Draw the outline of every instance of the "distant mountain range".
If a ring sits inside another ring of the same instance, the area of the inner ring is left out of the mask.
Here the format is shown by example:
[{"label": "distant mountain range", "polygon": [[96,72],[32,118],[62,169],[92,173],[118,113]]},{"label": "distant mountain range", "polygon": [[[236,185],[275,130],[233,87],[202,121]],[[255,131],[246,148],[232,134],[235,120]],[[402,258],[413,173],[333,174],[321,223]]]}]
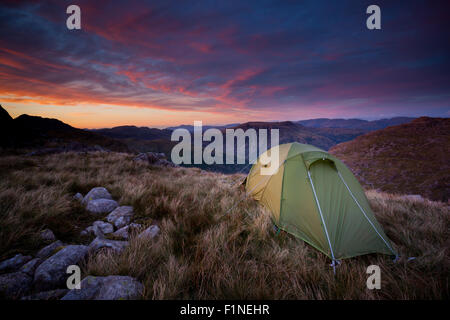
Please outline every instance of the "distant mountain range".
[{"label": "distant mountain range", "polygon": [[[211,125],[206,125],[202,126],[203,131],[213,128],[215,128],[220,130],[221,129],[231,128],[239,125],[239,123],[233,123],[235,124],[219,125],[215,126]],[[188,131],[193,132],[194,130],[194,126],[192,125],[179,125],[181,126],[177,126],[165,128],[168,130],[183,129],[187,129]]]},{"label": "distant mountain range", "polygon": [[[46,147],[57,147],[72,148],[76,145],[78,149],[86,147],[98,146],[114,151],[139,152],[163,152],[170,156],[171,150],[176,143],[170,139],[173,130],[181,128],[193,132],[194,125],[183,125],[162,129],[132,126],[133,125],[89,130],[77,129],[58,120],[26,115],[22,115],[14,119],[0,105],[0,120],[2,125],[0,142],[0,146],[7,147],[31,148],[35,146]],[[395,124],[409,122],[414,118],[399,117],[395,118],[370,121],[355,119],[315,119],[293,122],[289,121],[277,122],[249,122],[240,124],[236,123],[216,126],[207,125],[203,126],[203,130],[214,128],[224,131],[229,128],[236,129],[240,128],[244,130],[251,128],[256,129],[267,129],[276,128],[280,130],[280,143],[296,142],[311,144],[327,150],[339,143],[351,140],[367,132]]]},{"label": "distant mountain range", "polygon": [[170,139],[172,130],[166,129],[159,129],[146,127],[126,126],[118,126],[118,127],[88,130],[111,138],[120,139],[130,139],[147,140],[166,139]]},{"label": "distant mountain range", "polygon": [[392,193],[405,194],[419,194],[433,200],[448,201],[450,196],[450,118],[437,118],[421,117],[409,123],[390,127],[360,136],[353,140],[332,147],[330,151],[349,166],[358,178],[360,182],[370,188],[375,188]]},{"label": "distant mountain range", "polygon": [[351,140],[360,135],[365,133],[365,130],[344,128],[309,128],[297,123],[289,121],[282,122],[249,122],[233,127],[234,130],[240,128],[244,130],[251,128],[258,130],[259,129],[279,129],[279,136],[280,144],[292,142],[297,142],[314,145],[323,149],[327,150],[331,147],[341,142]]},{"label": "distant mountain range", "polygon": [[[296,121],[291,122],[310,128],[334,128],[355,129],[359,129],[365,131],[372,131],[385,128],[389,126],[407,123],[415,119],[412,117],[395,117],[370,121],[369,120],[355,119],[338,119],[320,118]],[[242,124],[236,123],[232,124],[213,126],[208,125],[203,127],[203,131],[211,128],[215,128],[220,129],[237,127]],[[181,125],[179,126],[169,127],[165,129],[172,130],[182,128],[192,132],[194,129],[194,125]],[[254,123],[283,123],[283,121],[269,121],[267,122],[251,122]]]},{"label": "distant mountain range", "polygon": [[[327,150],[331,147],[339,143],[351,140],[358,136],[371,131],[397,124],[409,122],[415,118],[401,117],[371,121],[356,119],[317,119],[305,120],[294,122],[289,121],[277,122],[250,122],[239,124],[231,124],[214,126],[208,125],[202,127],[203,131],[214,128],[224,131],[227,129],[236,129],[240,128],[244,130],[249,128],[258,129],[267,129],[276,128],[280,130],[280,143],[286,143],[295,141],[314,145]],[[151,151],[163,152],[163,145],[165,140],[171,146],[175,145],[170,140],[172,130],[179,129],[185,129],[191,132],[195,131],[193,125],[182,125],[161,129],[157,129],[145,127],[124,126],[107,129],[90,130],[92,131],[113,138],[124,140],[128,145],[132,144],[132,149],[140,151],[145,151],[151,149]],[[157,141],[157,143],[149,143],[149,141]]]},{"label": "distant mountain range", "polygon": [[381,129],[385,128],[389,126],[397,125],[407,123],[415,119],[411,117],[395,117],[393,118],[376,120],[370,121],[358,119],[334,119],[322,118],[306,120],[297,121],[296,123],[300,124],[307,127],[318,128],[337,128],[358,129],[366,131],[372,131]]}]

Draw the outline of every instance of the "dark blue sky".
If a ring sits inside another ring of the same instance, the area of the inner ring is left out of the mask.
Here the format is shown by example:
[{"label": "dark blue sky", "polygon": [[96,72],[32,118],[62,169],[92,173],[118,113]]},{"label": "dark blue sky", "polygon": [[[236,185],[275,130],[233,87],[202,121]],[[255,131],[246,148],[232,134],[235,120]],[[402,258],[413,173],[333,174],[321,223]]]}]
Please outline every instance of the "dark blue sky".
[{"label": "dark blue sky", "polygon": [[[14,115],[25,113],[56,117],[77,126],[96,127],[131,123],[157,126],[186,123],[201,119],[206,123],[226,123],[253,120],[296,120],[321,117],[345,118],[354,117],[370,119],[402,115],[413,116],[427,115],[448,117],[450,112],[450,81],[448,1],[166,1],[3,1],[0,7],[0,102]],[[82,14],[82,30],[67,30],[66,25],[66,7],[71,4],[79,4]],[[382,30],[366,29],[366,8],[372,4],[380,5]]]}]

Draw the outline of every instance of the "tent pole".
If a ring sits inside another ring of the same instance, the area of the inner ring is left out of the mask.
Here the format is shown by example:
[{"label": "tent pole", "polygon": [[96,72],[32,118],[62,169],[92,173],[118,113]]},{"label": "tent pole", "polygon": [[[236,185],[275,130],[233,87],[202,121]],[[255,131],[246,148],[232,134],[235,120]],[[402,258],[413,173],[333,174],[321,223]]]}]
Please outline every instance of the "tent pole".
[{"label": "tent pole", "polygon": [[315,199],[319,212],[321,218],[325,233],[330,249],[332,257],[332,262],[331,267],[332,265],[334,274],[336,274],[336,261],[332,247],[330,239],[328,233],[326,225],[322,212],[319,201],[318,200],[313,182],[311,176],[309,169],[308,171],[308,176],[313,192]]},{"label": "tent pole", "polygon": [[372,227],[378,235],[384,242],[386,245],[396,257],[396,261],[398,257],[398,255],[397,254],[389,244],[382,236],[378,231],[372,222],[368,217],[364,210],[356,199],[348,186],[339,171],[337,171],[340,178],[342,182],[343,182],[351,196],[360,209],[367,220]]}]

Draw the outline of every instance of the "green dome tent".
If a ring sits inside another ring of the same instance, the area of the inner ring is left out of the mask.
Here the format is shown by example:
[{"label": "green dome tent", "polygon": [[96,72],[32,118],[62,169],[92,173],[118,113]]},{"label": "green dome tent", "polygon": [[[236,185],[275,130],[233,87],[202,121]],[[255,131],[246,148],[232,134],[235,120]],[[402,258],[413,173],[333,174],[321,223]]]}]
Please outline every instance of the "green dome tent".
[{"label": "green dome tent", "polygon": [[[296,143],[288,143],[276,147],[263,153],[251,168],[245,183],[246,190],[252,197],[267,207],[272,214],[272,219],[277,227],[305,241],[331,258],[335,267],[336,260],[377,252],[398,256],[373,213],[363,190],[359,183],[348,168],[339,160],[321,149],[309,145]],[[262,162],[260,157],[270,155],[272,151],[279,152],[279,164],[278,171],[272,175],[261,175]]]}]

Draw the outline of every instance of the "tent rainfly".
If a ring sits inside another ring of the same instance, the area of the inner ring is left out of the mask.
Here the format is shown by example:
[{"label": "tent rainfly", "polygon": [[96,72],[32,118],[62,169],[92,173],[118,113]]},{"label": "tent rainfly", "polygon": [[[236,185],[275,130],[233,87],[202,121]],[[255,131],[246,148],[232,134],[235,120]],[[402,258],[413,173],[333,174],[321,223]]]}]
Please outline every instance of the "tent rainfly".
[{"label": "tent rainfly", "polygon": [[[348,168],[338,159],[326,152],[314,146],[296,143],[290,143],[277,146],[263,153],[251,168],[245,183],[246,190],[251,196],[269,209],[273,221],[277,227],[303,240],[332,259],[334,269],[338,260],[371,253],[379,253],[397,255],[383,229],[374,216],[364,192],[360,184]],[[270,152],[279,152],[279,166],[277,172],[272,175],[262,175],[260,170],[263,165],[261,161],[262,156],[270,156]]]}]

